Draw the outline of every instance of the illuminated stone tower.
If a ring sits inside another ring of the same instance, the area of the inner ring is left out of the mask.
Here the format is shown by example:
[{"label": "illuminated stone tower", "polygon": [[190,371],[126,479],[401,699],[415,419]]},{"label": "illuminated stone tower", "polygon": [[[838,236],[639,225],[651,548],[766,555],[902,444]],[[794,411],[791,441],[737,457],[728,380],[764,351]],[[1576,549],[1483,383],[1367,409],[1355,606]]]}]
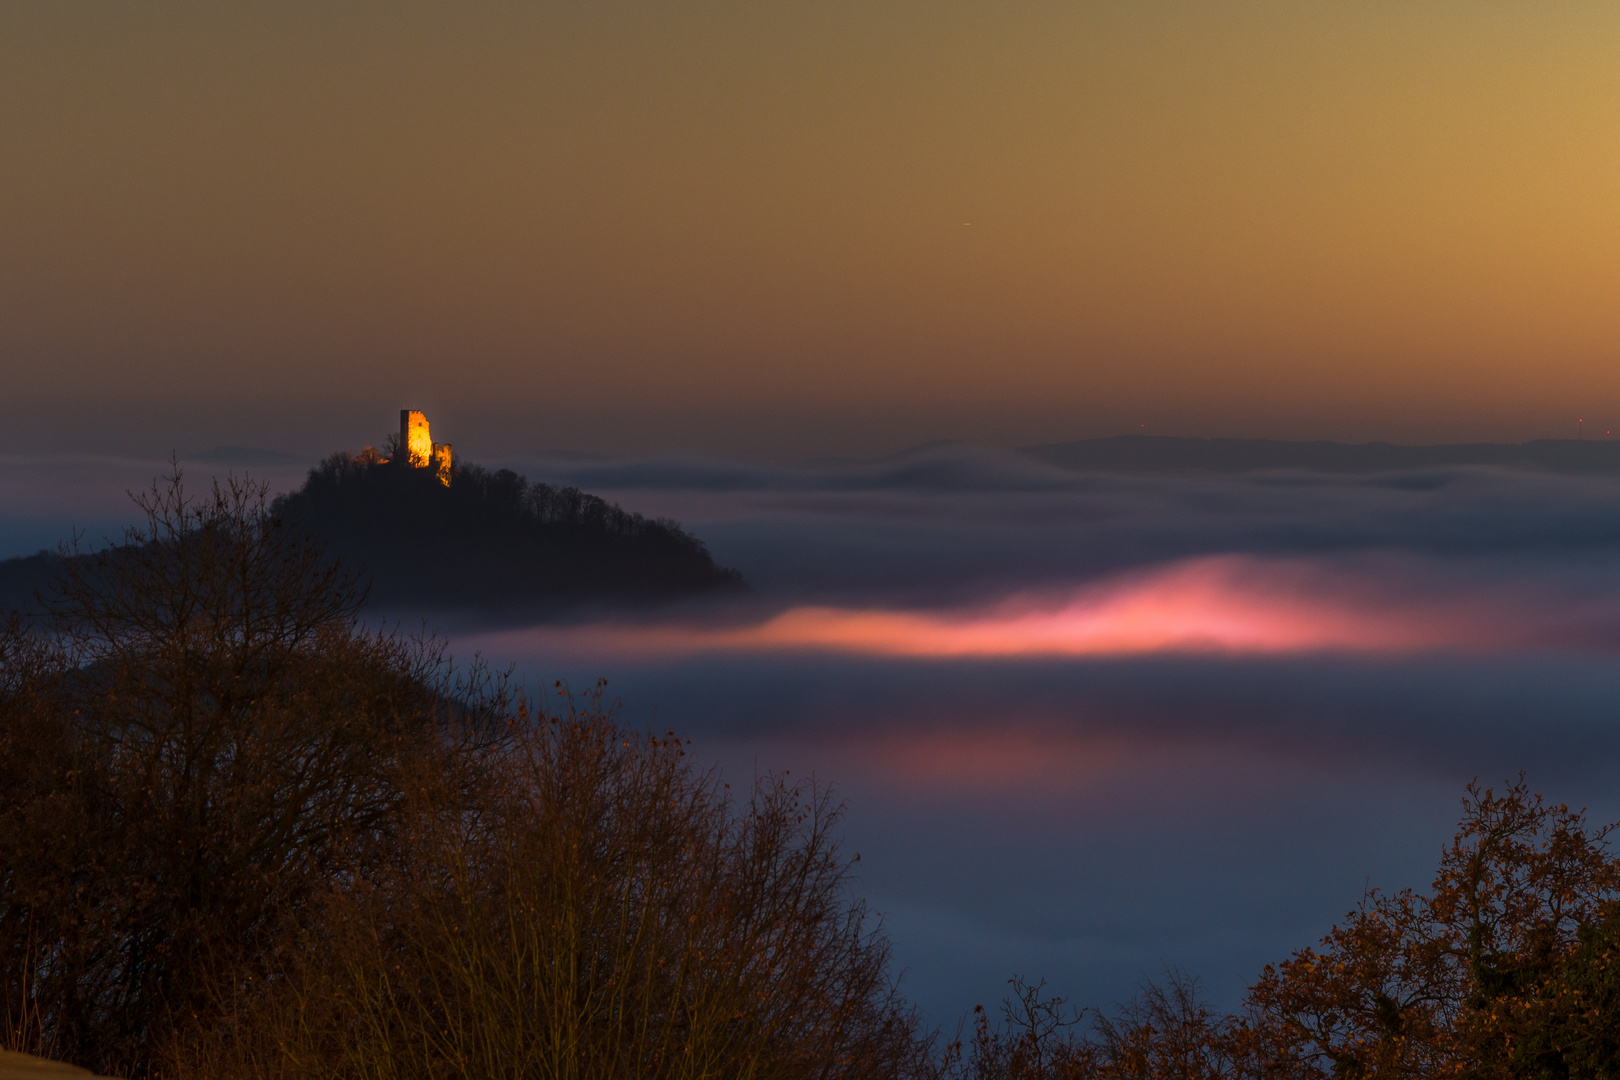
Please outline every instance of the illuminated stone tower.
[{"label": "illuminated stone tower", "polygon": [[428,467],[431,461],[433,448],[429,424],[423,412],[414,410],[400,410],[400,425],[399,448],[401,462],[411,467],[420,468]]},{"label": "illuminated stone tower", "polygon": [[450,486],[453,460],[453,452],[450,444],[436,444],[431,440],[430,425],[423,412],[414,410],[401,410],[398,460],[403,464],[416,468],[432,468],[442,484]]}]

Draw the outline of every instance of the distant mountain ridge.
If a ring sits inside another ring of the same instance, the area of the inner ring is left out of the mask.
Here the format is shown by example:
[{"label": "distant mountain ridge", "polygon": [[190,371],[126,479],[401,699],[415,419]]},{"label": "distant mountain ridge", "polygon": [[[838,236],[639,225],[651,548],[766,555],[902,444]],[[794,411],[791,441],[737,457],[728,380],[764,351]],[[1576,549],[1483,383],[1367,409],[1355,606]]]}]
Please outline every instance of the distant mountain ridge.
[{"label": "distant mountain ridge", "polygon": [[1620,475],[1620,440],[1538,440],[1517,444],[1472,443],[1413,446],[1379,442],[1352,444],[1324,441],[1299,441],[1129,435],[1025,447],[1021,452],[1065,469],[1138,473],[1165,472],[1237,473],[1272,470],[1294,470],[1327,473],[1369,473],[1458,466],[1484,466],[1556,473]]}]

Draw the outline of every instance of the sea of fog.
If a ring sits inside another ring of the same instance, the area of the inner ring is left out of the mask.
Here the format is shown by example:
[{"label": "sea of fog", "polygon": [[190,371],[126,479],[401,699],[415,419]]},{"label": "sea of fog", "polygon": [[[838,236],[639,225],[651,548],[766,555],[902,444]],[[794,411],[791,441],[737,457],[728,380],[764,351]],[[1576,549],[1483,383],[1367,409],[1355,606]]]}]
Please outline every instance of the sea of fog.
[{"label": "sea of fog", "polygon": [[[742,785],[771,770],[832,785],[847,804],[846,850],[859,854],[857,889],[882,916],[906,993],[947,1030],[975,1003],[998,1001],[1011,974],[1040,978],[1081,1004],[1111,1004],[1172,965],[1200,977],[1215,1005],[1232,1006],[1263,964],[1313,942],[1369,888],[1424,887],[1453,831],[1466,782],[1497,784],[1524,771],[1537,791],[1606,819],[1619,818],[1620,480],[1459,467],[1369,476],[1277,472],[1218,477],[1086,474],[1065,471],[1013,453],[948,443],[884,460],[771,467],[686,460],[615,461],[542,458],[495,461],[541,481],[575,484],[645,514],[676,518],[753,585],[745,598],[646,613],[594,612],[549,625],[491,624],[472,611],[432,618],[457,651],[515,665],[530,685],[587,688],[602,677],[627,723],[686,735],[693,760]],[[164,463],[105,458],[13,457],[0,461],[0,556],[32,553],[77,528],[96,539],[130,518],[125,489],[144,486]],[[248,464],[280,491],[302,479],[297,462]],[[197,480],[229,463],[185,463]]]}]

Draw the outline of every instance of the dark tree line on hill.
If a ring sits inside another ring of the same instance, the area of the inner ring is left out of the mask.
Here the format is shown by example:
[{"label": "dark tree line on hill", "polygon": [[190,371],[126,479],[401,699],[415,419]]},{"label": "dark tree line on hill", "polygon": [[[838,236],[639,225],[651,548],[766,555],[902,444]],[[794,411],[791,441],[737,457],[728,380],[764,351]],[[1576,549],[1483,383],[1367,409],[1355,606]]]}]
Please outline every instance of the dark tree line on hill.
[{"label": "dark tree line on hill", "polygon": [[331,553],[368,573],[371,602],[386,606],[478,609],[488,612],[532,613],[588,602],[652,602],[742,587],[738,573],[717,566],[701,542],[667,519],[649,519],[577,489],[531,482],[509,470],[487,471],[475,465],[457,465],[447,487],[429,470],[396,468],[371,456],[339,453],[312,470],[301,490],[277,498],[272,511],[294,526],[311,531]]},{"label": "dark tree line on hill", "polygon": [[1264,969],[1233,1015],[1212,1012],[1178,973],[1108,1013],[1078,1013],[1040,984],[1016,980],[998,1021],[982,1010],[954,1041],[925,1033],[890,978],[888,945],[852,885],[837,839],[839,808],[825,790],[768,776],[740,794],[688,763],[681,740],[622,729],[597,693],[543,707],[484,670],[457,671],[434,643],[363,629],[357,580],[265,504],[264,490],[236,482],[189,503],[176,478],[142,500],[145,522],[118,548],[61,562],[44,623],[0,623],[0,1045],[127,1076],[237,1078],[692,1077],[965,1080],[1299,1080],[1456,1077],[1483,1080],[1609,1080],[1620,1075],[1620,866],[1603,828],[1515,783],[1500,793],[1469,787],[1462,824],[1428,892],[1371,893],[1320,944]]},{"label": "dark tree line on hill", "polygon": [[[740,592],[747,587],[738,571],[718,566],[702,543],[671,520],[648,518],[578,489],[531,482],[509,470],[489,471],[475,465],[457,465],[447,487],[430,470],[394,468],[373,454],[338,453],[310,471],[303,487],[274,500],[273,515],[311,534],[325,552],[362,573],[370,605],[396,611],[468,609],[499,618],[542,617],[582,605],[647,605],[704,595]],[[61,572],[62,553],[43,553],[0,561],[0,605],[32,611],[35,594]]]}]

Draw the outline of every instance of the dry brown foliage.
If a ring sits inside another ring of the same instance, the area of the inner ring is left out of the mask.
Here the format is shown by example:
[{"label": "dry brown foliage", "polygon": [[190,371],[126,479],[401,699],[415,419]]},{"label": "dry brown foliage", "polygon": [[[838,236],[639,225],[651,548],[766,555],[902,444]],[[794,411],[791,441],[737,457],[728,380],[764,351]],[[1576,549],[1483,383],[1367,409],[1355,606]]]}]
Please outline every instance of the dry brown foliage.
[{"label": "dry brown foliage", "polygon": [[124,1075],[429,1077],[614,1076],[862,1077],[895,1075],[920,1061],[913,1020],[887,981],[887,946],[850,887],[834,837],[840,810],[825,791],[769,778],[739,801],[714,776],[691,771],[678,740],[630,734],[614,723],[598,694],[556,716],[532,709],[478,669],[458,677],[434,643],[363,630],[355,581],[266,511],[263,488],[233,480],[192,504],[175,475],[141,499],[147,522],[115,550],[70,558],[45,632],[12,619],[0,636],[0,1028],[6,1045]]},{"label": "dry brown foliage", "polygon": [[975,1080],[1160,1080],[1468,1077],[1480,1080],[1614,1080],[1620,1073],[1620,866],[1606,843],[1611,827],[1590,828],[1581,813],[1543,800],[1520,779],[1499,793],[1469,785],[1462,821],[1429,892],[1370,893],[1320,944],[1264,969],[1235,1016],[1217,1016],[1197,1001],[1196,985],[1174,971],[1163,984],[1146,986],[1135,1000],[1081,1028],[1079,1014],[1062,1015],[1062,1001],[1016,979],[999,1028],[980,1011],[974,1038],[946,1061],[946,1071]]},{"label": "dry brown foliage", "polygon": [[219,1039],[197,1063],[210,1075],[281,1077],[854,1077],[899,1075],[916,1060],[912,1018],[886,981],[887,946],[848,891],[847,867],[833,841],[838,812],[824,791],[766,778],[739,806],[715,779],[688,769],[678,740],[632,735],[615,726],[594,697],[558,716],[515,715],[510,739],[493,760],[489,798],[472,814],[447,815],[428,805],[416,820],[408,858],[382,877],[332,896],[333,908],[301,953],[306,962],[238,1020],[259,1037]]},{"label": "dry brown foliage", "polygon": [[350,576],[266,514],[264,488],[234,479],[189,502],[177,474],[137,500],[147,520],[118,547],[95,554],[69,552],[58,588],[41,599],[50,619],[47,633],[12,622],[3,640],[6,664],[0,817],[0,990],[9,1047],[66,1057],[104,1072],[140,1073],[154,1064],[173,1035],[210,1014],[216,988],[274,968],[285,936],[313,915],[326,888],[360,872],[388,848],[394,813],[424,774],[445,785],[461,763],[474,710],[446,708],[446,693],[458,688],[443,658],[431,643],[363,632],[355,618],[362,595]]},{"label": "dry brown foliage", "polygon": [[1589,830],[1583,814],[1543,800],[1520,780],[1499,794],[1470,784],[1457,837],[1444,853],[1430,895],[1372,893],[1322,943],[1264,971],[1249,995],[1236,1043],[1254,1075],[1417,1077],[1526,1075],[1512,1048],[1545,994],[1557,995],[1566,964],[1580,946],[1583,929],[1601,926],[1608,906],[1620,893],[1620,864],[1607,849],[1608,826]]},{"label": "dry brown foliage", "polygon": [[232,479],[192,502],[175,474],[137,499],[146,521],[109,552],[65,551],[63,579],[39,601],[50,619],[45,629],[11,619],[0,638],[0,1024],[7,1047],[64,1057],[109,1074],[144,1074],[178,1033],[210,1016],[217,987],[274,968],[282,939],[316,913],[322,893],[386,853],[395,810],[424,771],[444,784],[465,770],[486,682],[458,680],[433,643],[364,632],[355,620],[362,594],[354,579],[268,515],[264,487]]}]

